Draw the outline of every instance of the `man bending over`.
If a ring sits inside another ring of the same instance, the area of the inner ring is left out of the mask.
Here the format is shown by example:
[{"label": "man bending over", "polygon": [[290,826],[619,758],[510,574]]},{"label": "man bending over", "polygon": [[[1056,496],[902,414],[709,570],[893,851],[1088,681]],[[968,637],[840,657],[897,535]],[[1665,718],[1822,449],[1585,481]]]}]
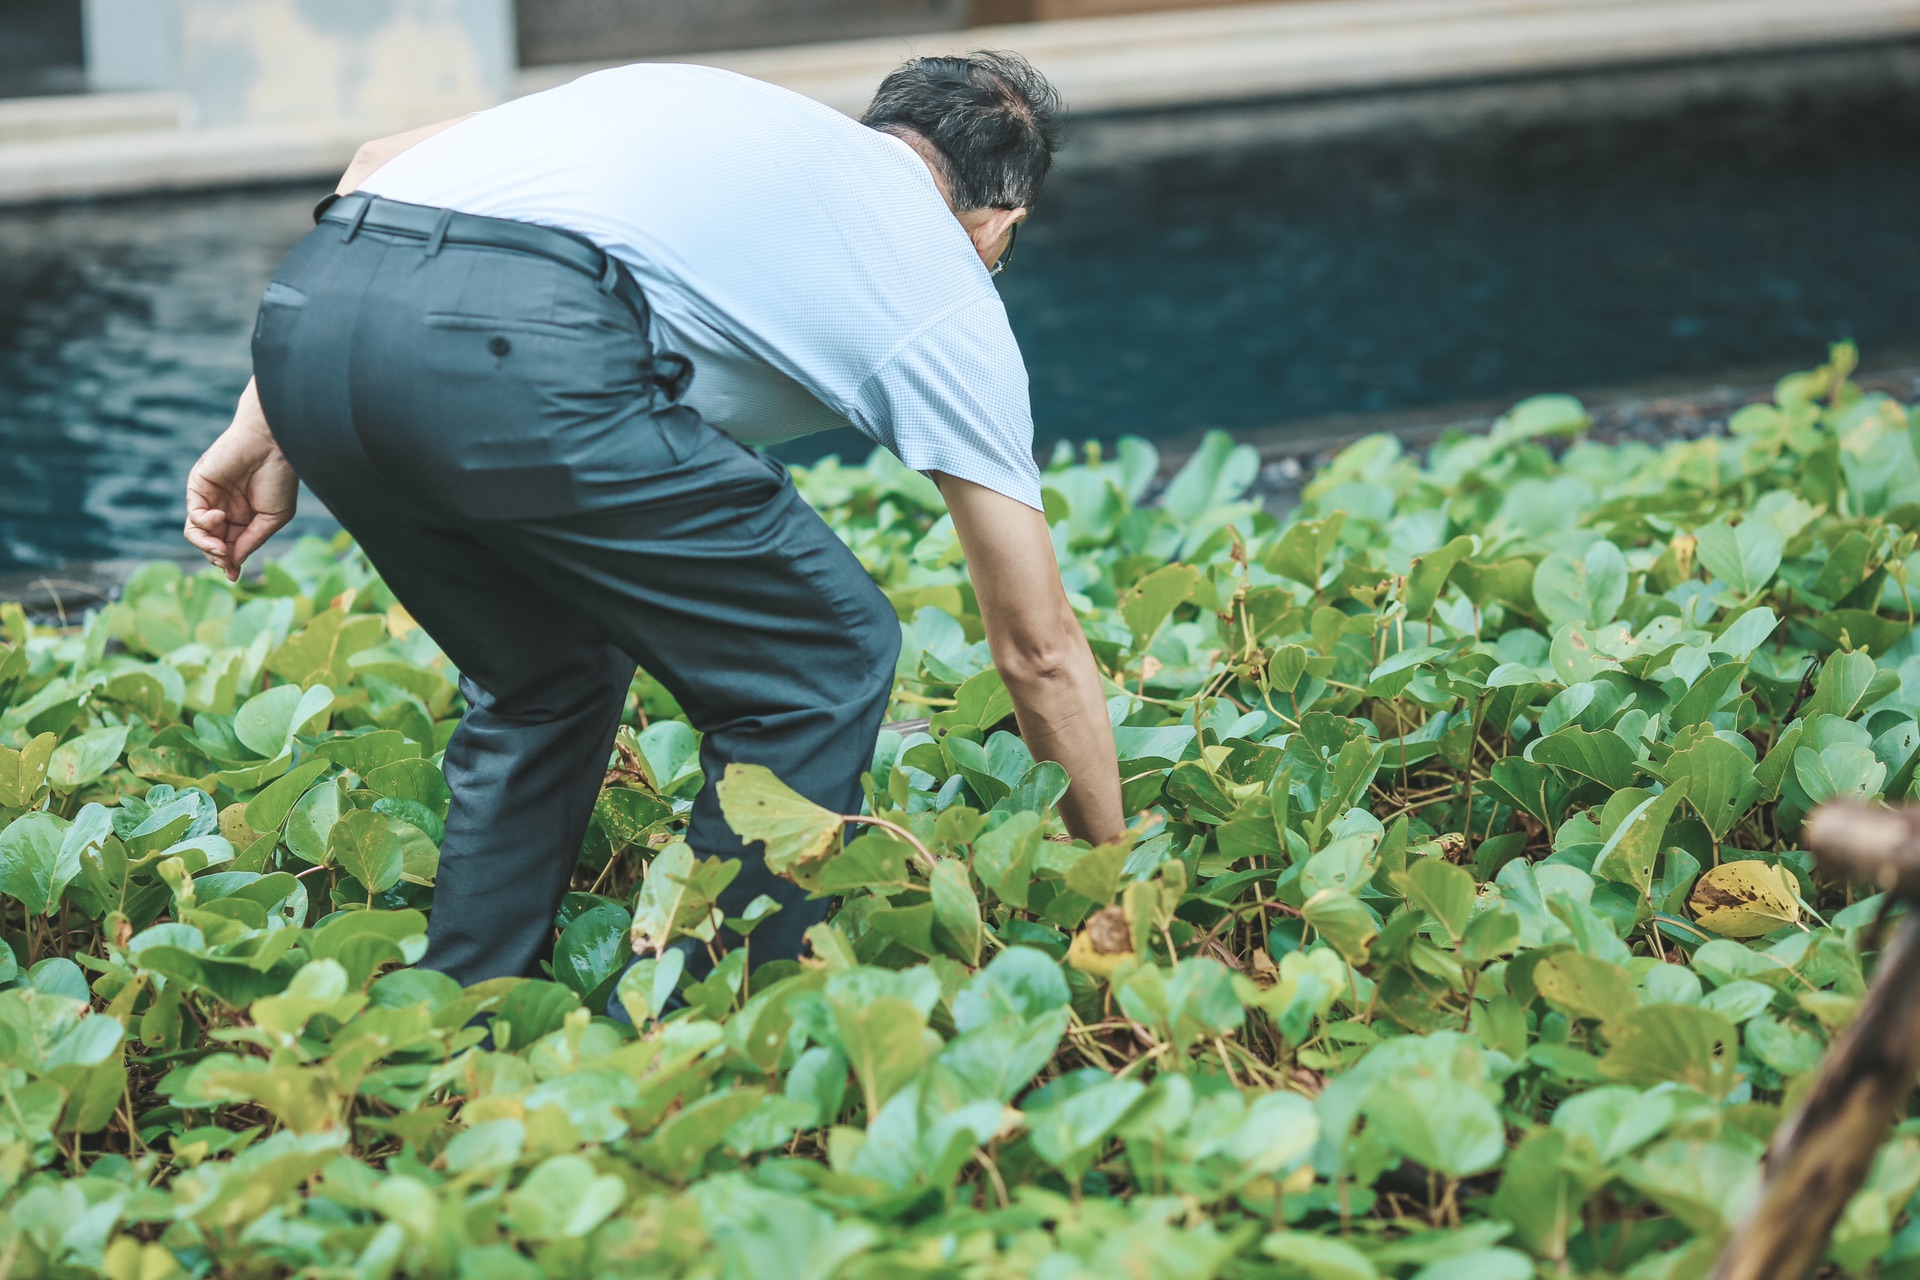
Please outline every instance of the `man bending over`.
[{"label": "man bending over", "polygon": [[228,576],[294,512],[296,474],[318,495],[460,672],[468,709],[444,752],[451,798],[423,964],[467,983],[536,973],[592,811],[636,662],[661,681],[705,737],[688,841],[700,855],[739,858],[743,868],[720,901],[730,915],[765,893],[783,906],[754,932],[754,960],[794,957],[826,907],[770,871],[724,823],[714,787],[729,762],[760,763],[820,805],[855,812],[894,675],[900,627],[886,597],[757,444],[849,424],[935,480],[952,512],[990,644],[1028,746],[1072,777],[1060,809],[1073,835],[1102,842],[1123,830],[1114,748],[1096,667],[1063,589],[1041,503],[1024,366],[993,283],[1059,141],[1055,91],[1017,55],[983,53],[910,61],[885,79],[861,123],[782,89],[714,68],[632,65],[365,147],[266,291],[253,335],[254,374],[230,426],[192,469],[185,536]]}]

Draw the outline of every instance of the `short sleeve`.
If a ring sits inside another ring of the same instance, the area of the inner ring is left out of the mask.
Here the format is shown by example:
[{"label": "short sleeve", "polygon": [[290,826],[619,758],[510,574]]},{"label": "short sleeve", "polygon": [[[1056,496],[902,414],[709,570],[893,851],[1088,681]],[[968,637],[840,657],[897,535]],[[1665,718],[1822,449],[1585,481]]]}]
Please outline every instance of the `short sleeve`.
[{"label": "short sleeve", "polygon": [[946,314],[898,348],[860,387],[851,415],[856,426],[890,449],[912,470],[943,472],[1003,494],[1036,509],[1042,509],[1039,476],[1033,450],[1033,426],[1025,367],[998,295],[988,293]]}]

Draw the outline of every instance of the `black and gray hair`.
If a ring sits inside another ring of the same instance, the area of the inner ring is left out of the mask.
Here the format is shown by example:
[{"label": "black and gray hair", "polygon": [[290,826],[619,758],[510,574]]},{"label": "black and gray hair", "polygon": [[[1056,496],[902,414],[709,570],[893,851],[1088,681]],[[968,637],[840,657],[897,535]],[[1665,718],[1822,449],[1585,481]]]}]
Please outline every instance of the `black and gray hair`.
[{"label": "black and gray hair", "polygon": [[933,147],[956,209],[1032,207],[1063,134],[1059,93],[1023,56],[1007,51],[976,51],[962,56],[912,58],[883,79],[861,122],[881,132],[918,135]]}]

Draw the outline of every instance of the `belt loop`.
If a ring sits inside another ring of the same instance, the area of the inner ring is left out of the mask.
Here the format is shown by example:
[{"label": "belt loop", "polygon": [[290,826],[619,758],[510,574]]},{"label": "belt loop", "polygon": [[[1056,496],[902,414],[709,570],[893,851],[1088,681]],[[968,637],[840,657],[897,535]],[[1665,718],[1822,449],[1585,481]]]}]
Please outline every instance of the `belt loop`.
[{"label": "belt loop", "polygon": [[358,233],[362,223],[370,211],[372,197],[362,196],[359,203],[354,209],[350,215],[346,232],[343,238],[343,243],[352,241]]},{"label": "belt loop", "polygon": [[603,252],[604,268],[596,285],[603,294],[614,295],[619,282],[619,264],[613,256]]},{"label": "belt loop", "polygon": [[432,257],[438,253],[444,244],[454,211],[442,208],[429,237],[425,256]]}]

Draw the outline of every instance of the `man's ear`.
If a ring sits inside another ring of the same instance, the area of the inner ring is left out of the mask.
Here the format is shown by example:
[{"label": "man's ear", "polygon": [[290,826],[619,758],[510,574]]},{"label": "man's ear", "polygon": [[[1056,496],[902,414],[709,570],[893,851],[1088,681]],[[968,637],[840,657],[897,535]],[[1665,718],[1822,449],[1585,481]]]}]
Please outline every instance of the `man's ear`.
[{"label": "man's ear", "polygon": [[1011,209],[987,208],[969,211],[961,219],[978,254],[989,265],[1000,256],[1004,249],[1006,240],[1015,225],[1026,217],[1028,211],[1024,206]]}]

